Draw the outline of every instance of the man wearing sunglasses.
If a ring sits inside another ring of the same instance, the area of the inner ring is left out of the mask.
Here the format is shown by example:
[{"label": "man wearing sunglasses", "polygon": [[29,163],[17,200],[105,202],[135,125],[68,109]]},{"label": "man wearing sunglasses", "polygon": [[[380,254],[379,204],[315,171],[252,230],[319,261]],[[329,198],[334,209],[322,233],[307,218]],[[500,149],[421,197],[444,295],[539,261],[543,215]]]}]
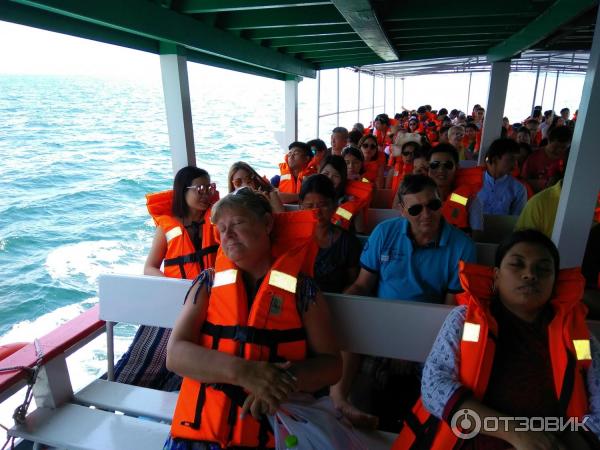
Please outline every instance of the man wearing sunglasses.
[{"label": "man wearing sunglasses", "polygon": [[471,208],[477,201],[476,196],[483,184],[483,168],[479,167],[458,169],[458,162],[459,157],[456,148],[449,144],[439,144],[430,151],[429,158],[429,176],[436,182],[439,193],[443,203],[442,214],[446,221],[468,233],[474,230],[481,230],[483,222],[482,211],[480,207]]},{"label": "man wearing sunglasses", "polygon": [[[445,221],[441,213],[442,204],[435,181],[428,176],[411,174],[404,177],[398,192],[400,217],[384,221],[375,228],[366,243],[360,258],[361,269],[356,280],[344,293],[356,295],[375,296],[383,299],[399,301],[407,300],[422,302],[455,304],[455,294],[461,290],[458,274],[458,261],[475,262],[476,256],[475,245],[469,237]],[[331,389],[331,396],[337,406],[350,420],[359,425],[373,425],[377,419],[355,407],[347,401],[348,392],[360,365],[358,355],[345,353],[343,357],[345,366],[342,380]],[[390,406],[385,400],[374,412],[386,423],[401,412],[397,402]],[[406,386],[415,386],[415,399],[402,398],[408,409],[419,394],[418,380],[412,371],[406,381]],[[381,397],[386,398],[387,391],[384,385]],[[365,373],[365,361],[362,362],[361,375]],[[408,387],[407,397],[413,393]],[[374,404],[378,404],[378,400],[373,399]]]}]

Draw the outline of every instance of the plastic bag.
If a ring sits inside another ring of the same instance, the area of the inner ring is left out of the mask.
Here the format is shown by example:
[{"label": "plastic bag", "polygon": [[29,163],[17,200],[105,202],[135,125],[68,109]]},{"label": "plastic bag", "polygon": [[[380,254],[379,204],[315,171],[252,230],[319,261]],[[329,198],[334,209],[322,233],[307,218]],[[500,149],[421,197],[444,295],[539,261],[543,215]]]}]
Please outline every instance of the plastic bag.
[{"label": "plastic bag", "polygon": [[274,431],[276,450],[286,450],[285,440],[288,435],[295,435],[298,440],[295,450],[316,450],[333,449],[356,450],[367,450],[367,446],[363,443],[351,425],[335,407],[329,397],[324,397],[317,399],[307,394],[296,394],[291,397],[290,401],[282,404],[276,413],[268,418]]}]

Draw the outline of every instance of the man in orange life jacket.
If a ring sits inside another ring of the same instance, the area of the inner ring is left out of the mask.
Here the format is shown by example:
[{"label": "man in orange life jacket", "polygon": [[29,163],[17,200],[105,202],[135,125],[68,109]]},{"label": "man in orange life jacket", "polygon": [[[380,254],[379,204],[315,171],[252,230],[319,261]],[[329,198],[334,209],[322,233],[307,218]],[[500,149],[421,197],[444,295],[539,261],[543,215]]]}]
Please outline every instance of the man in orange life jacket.
[{"label": "man in orange life jacket", "polygon": [[[461,290],[458,278],[458,260],[475,261],[475,246],[471,239],[444,220],[441,213],[441,202],[435,182],[426,175],[406,175],[398,192],[400,217],[384,221],[374,229],[363,249],[360,261],[361,269],[357,279],[344,293],[356,295],[372,295],[392,301],[410,301],[454,304],[454,294]],[[409,409],[418,394],[419,381],[414,365],[375,361],[371,358],[363,358],[362,368],[358,371],[360,356],[344,352],[344,372],[341,382],[331,388],[331,396],[335,404],[349,419],[357,424],[373,426],[376,418],[359,410],[351,404],[348,395],[356,374],[360,373],[357,384],[363,379],[373,390],[373,412],[380,415],[383,429],[393,430],[402,411],[401,403]],[[373,374],[381,371],[385,376],[376,378]]]},{"label": "man in orange life jacket", "polygon": [[296,203],[298,200],[298,194],[300,191],[302,179],[317,172],[314,168],[309,167],[309,163],[313,155],[309,146],[303,142],[295,141],[288,146],[289,150],[286,156],[286,161],[279,164],[281,174],[275,176],[270,180],[272,185],[279,189],[279,195],[283,203]]},{"label": "man in orange life jacket", "polygon": [[[481,207],[473,207],[471,212],[472,205],[477,202],[476,195],[482,187],[483,179],[483,169],[479,182],[457,185],[455,181],[458,170],[479,172],[479,169],[458,169],[458,153],[455,147],[449,144],[440,144],[431,149],[429,156],[429,176],[435,180],[441,197],[444,203],[442,213],[445,220],[464,231],[481,230],[483,222]],[[478,217],[470,217],[471,213]]]}]

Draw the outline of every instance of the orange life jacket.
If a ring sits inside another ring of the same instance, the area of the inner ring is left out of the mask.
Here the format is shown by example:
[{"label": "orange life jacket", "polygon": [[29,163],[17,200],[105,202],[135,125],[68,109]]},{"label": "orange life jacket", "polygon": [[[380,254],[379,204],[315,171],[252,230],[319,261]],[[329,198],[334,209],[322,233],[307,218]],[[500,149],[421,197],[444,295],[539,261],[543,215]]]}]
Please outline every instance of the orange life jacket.
[{"label": "orange life jacket", "polygon": [[519,168],[517,164],[515,164],[515,167],[512,172],[511,175],[525,187],[527,194],[527,199],[530,199],[534,194],[533,188],[531,186],[527,181],[521,178]]},{"label": "orange life jacket", "polygon": [[191,238],[182,223],[172,215],[172,206],[173,190],[162,191],[162,192],[146,194],[147,208],[156,225],[161,227],[167,240],[167,251],[163,262],[164,266],[163,271],[166,277],[189,279],[195,279],[202,270],[214,266],[218,244],[215,238],[213,226],[211,222],[211,212],[210,208],[206,211],[202,228],[202,248],[197,252]]},{"label": "orange life jacket", "polygon": [[[316,244],[312,238],[316,221],[312,210],[274,214],[277,236],[273,236],[272,253],[275,261],[263,281],[250,307],[248,301],[242,275],[235,264],[219,249],[216,262],[214,281],[210,295],[206,319],[202,326],[199,344],[204,347],[213,349],[250,360],[278,362],[302,360],[306,358],[307,346],[305,331],[297,307],[296,295],[298,274],[306,267],[313,268]],[[209,384],[188,378],[184,378],[172,421],[171,432],[172,437],[218,443],[222,448],[237,447],[274,447],[274,440],[266,421],[259,422],[250,415],[240,419],[241,406],[248,394],[240,387],[226,384]],[[299,222],[301,226],[287,226]]]},{"label": "orange life jacket", "polygon": [[469,199],[475,197],[483,185],[483,177],[485,169],[478,166],[477,167],[457,169],[455,183],[455,188],[451,194],[444,201],[442,207],[442,214],[446,221],[461,229],[469,229],[469,223],[468,210],[467,206]]},{"label": "orange life jacket", "polygon": [[377,159],[373,161],[365,161],[363,164],[364,172],[362,176],[372,183],[375,183],[381,166],[385,166],[385,155],[383,151],[378,151]]},{"label": "orange life jacket", "polygon": [[280,182],[278,188],[280,192],[289,193],[299,193],[300,191],[303,178],[313,174],[317,173],[317,169],[313,166],[309,165],[302,171],[298,175],[297,179],[295,179],[286,161],[279,164],[280,170]]},{"label": "orange life jacket", "polygon": [[389,132],[389,127],[385,127],[383,131],[380,131],[374,128],[373,129],[373,134],[375,137],[377,141],[377,145],[381,148],[391,144],[391,139],[388,135],[387,133]]},{"label": "orange life jacket", "polygon": [[[559,271],[554,297],[549,301],[555,314],[548,327],[548,342],[553,373],[555,392],[564,416],[580,418],[589,411],[584,373],[591,363],[589,333],[585,320],[587,309],[581,301],[585,282],[578,268]],[[495,348],[495,338],[498,334],[497,322],[490,312],[489,305],[492,296],[493,268],[459,262],[459,276],[465,292],[459,295],[459,303],[467,306],[466,318],[460,346],[459,377],[461,384],[472,391],[476,399],[481,401],[485,396],[494,360]],[[414,447],[441,450],[454,449],[458,439],[448,424],[429,413],[420,399],[413,408],[411,417],[406,422],[392,448],[398,450],[409,449]]]},{"label": "orange life jacket", "polygon": [[331,220],[333,224],[339,226],[345,230],[349,229],[354,215],[360,211],[369,207],[372,197],[373,185],[365,178],[361,181],[348,181],[346,185],[345,195],[352,199],[341,204],[334,213]]},{"label": "orange life jacket", "polygon": [[[396,163],[393,170],[394,170],[393,174],[391,190],[396,193],[405,175],[412,173],[414,167],[413,164],[404,164],[401,156]],[[391,204],[389,207],[392,208]]]},{"label": "orange life jacket", "polygon": [[[597,202],[597,206],[595,210],[594,220],[599,223],[600,223],[600,194],[599,192]],[[600,278],[599,279],[600,281]],[[600,287],[600,284],[599,285]]]}]

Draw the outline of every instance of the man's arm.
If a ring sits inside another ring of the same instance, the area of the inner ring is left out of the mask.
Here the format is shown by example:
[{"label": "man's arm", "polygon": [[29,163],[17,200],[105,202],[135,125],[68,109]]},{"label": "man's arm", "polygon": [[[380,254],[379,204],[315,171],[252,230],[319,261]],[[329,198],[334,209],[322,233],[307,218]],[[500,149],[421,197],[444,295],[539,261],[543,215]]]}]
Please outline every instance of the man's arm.
[{"label": "man's arm", "polygon": [[345,294],[358,295],[362,295],[367,296],[372,295],[378,280],[378,274],[367,270],[362,267],[355,282],[347,288],[344,292]]}]

